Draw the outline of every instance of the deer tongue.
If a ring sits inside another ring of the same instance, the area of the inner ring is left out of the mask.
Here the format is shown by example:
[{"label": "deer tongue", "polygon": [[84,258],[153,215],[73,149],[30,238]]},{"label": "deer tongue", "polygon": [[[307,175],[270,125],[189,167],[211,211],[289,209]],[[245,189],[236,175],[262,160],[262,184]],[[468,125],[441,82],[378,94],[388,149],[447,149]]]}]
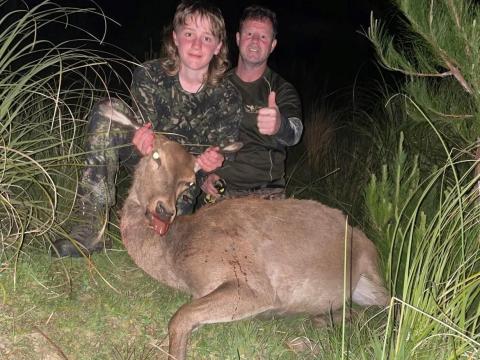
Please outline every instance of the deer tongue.
[{"label": "deer tongue", "polygon": [[169,222],[166,222],[157,217],[158,216],[153,215],[151,218],[151,226],[153,227],[154,231],[158,233],[160,236],[164,236],[168,231],[169,227]]}]

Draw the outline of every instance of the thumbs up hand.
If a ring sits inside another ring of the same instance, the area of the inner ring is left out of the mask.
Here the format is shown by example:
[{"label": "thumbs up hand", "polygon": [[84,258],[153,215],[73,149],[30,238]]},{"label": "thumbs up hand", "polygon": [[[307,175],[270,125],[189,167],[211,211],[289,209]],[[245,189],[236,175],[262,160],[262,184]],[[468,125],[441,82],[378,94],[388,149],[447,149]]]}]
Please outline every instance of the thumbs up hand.
[{"label": "thumbs up hand", "polygon": [[276,94],[272,90],[268,97],[268,106],[260,109],[257,116],[257,125],[260,133],[264,135],[275,135],[280,128],[281,122],[281,117],[279,109],[276,103]]}]

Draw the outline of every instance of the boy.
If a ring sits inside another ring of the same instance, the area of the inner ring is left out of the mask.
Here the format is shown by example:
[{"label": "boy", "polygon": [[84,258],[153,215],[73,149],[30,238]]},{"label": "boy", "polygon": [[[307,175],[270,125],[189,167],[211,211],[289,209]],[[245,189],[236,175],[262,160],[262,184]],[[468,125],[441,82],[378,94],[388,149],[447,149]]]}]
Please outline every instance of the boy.
[{"label": "boy", "polygon": [[[204,172],[210,172],[221,166],[224,159],[216,147],[204,149],[206,145],[224,145],[236,140],[242,112],[240,95],[230,82],[221,80],[228,67],[225,23],[221,11],[217,8],[200,1],[183,1],[177,7],[170,31],[166,33],[163,58],[144,63],[134,73],[131,89],[133,107],[138,109],[139,116],[150,123],[131,134],[100,114],[95,106],[89,119],[86,148],[87,152],[86,166],[81,177],[75,209],[82,221],[73,227],[68,238],[56,240],[53,244],[53,252],[59,256],[77,256],[104,249],[105,243],[103,237],[109,210],[115,201],[115,177],[120,161],[130,168],[138,161],[138,156],[128,147],[119,146],[132,142],[141,154],[148,155],[152,148],[154,130],[166,132],[177,141],[187,145],[190,152],[198,154],[197,162]],[[198,189],[192,189],[182,195],[177,205],[178,215],[192,211]],[[116,109],[132,117],[132,111],[119,99],[111,99]]]}]

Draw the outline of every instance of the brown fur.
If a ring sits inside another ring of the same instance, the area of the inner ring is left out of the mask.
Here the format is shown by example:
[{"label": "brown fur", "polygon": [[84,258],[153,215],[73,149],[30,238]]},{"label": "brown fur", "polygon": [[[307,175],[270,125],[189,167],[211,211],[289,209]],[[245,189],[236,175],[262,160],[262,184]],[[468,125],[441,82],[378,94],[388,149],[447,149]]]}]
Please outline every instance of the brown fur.
[{"label": "brown fur", "polygon": [[194,180],[194,158],[179,145],[158,135],[154,149],[162,156],[158,160],[150,156],[142,159],[136,171],[133,184],[122,211],[121,230],[125,246],[135,263],[155,279],[169,286],[192,294],[193,300],[180,308],[169,322],[169,352],[172,359],[185,360],[187,342],[191,331],[202,324],[232,321],[271,312],[280,314],[307,313],[320,323],[323,315],[339,310],[343,305],[344,271],[344,243],[348,243],[349,284],[353,301],[361,305],[387,305],[388,297],[377,269],[377,253],[373,244],[360,230],[346,225],[346,217],[341,212],[314,201],[289,199],[272,201],[253,198],[231,199],[203,208],[193,215],[176,218],[166,236],[161,236],[151,229],[145,213],[153,210],[158,202],[174,214],[175,200],[188,183]]}]

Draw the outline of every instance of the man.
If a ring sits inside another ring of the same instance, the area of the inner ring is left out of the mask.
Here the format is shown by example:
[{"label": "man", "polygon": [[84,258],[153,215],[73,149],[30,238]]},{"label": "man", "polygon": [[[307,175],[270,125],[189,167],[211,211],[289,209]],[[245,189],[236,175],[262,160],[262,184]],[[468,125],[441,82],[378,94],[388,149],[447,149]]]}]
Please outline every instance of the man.
[{"label": "man", "polygon": [[[53,253],[59,256],[79,256],[103,249],[105,244],[104,234],[109,208],[115,203],[115,177],[120,160],[130,168],[138,161],[138,155],[125,145],[131,142],[142,155],[147,155],[152,151],[154,134],[152,128],[169,133],[175,140],[189,145],[189,151],[199,155],[196,162],[204,172],[210,172],[220,167],[224,159],[216,147],[205,149],[205,145],[225,145],[236,140],[242,111],[239,93],[231,83],[222,79],[228,67],[225,26],[223,17],[219,9],[200,1],[183,1],[178,5],[172,24],[172,29],[167,34],[164,44],[165,57],[147,62],[135,70],[131,89],[134,106],[138,109],[141,118],[151,122],[132,134],[101,114],[97,105],[90,115],[86,142],[87,164],[82,174],[75,206],[79,222],[71,229],[69,236],[53,242]],[[177,214],[189,213],[193,208],[195,189],[191,189],[180,197],[177,207]],[[119,99],[111,99],[112,105],[118,110],[133,117],[131,110]]]},{"label": "man", "polygon": [[250,6],[245,9],[239,22],[239,30],[236,34],[236,40],[239,50],[239,57],[237,67],[228,73],[227,78],[234,83],[241,94],[245,113],[240,126],[239,140],[244,143],[244,147],[237,153],[234,161],[225,161],[223,166],[214,173],[209,175],[201,188],[208,196],[219,197],[218,186],[219,179],[224,179],[226,187],[225,197],[236,197],[254,194],[261,197],[271,199],[285,197],[285,163],[287,147],[298,143],[303,130],[300,99],[293,86],[268,67],[267,62],[269,56],[274,50],[277,44],[277,21],[275,12],[260,6]]}]

